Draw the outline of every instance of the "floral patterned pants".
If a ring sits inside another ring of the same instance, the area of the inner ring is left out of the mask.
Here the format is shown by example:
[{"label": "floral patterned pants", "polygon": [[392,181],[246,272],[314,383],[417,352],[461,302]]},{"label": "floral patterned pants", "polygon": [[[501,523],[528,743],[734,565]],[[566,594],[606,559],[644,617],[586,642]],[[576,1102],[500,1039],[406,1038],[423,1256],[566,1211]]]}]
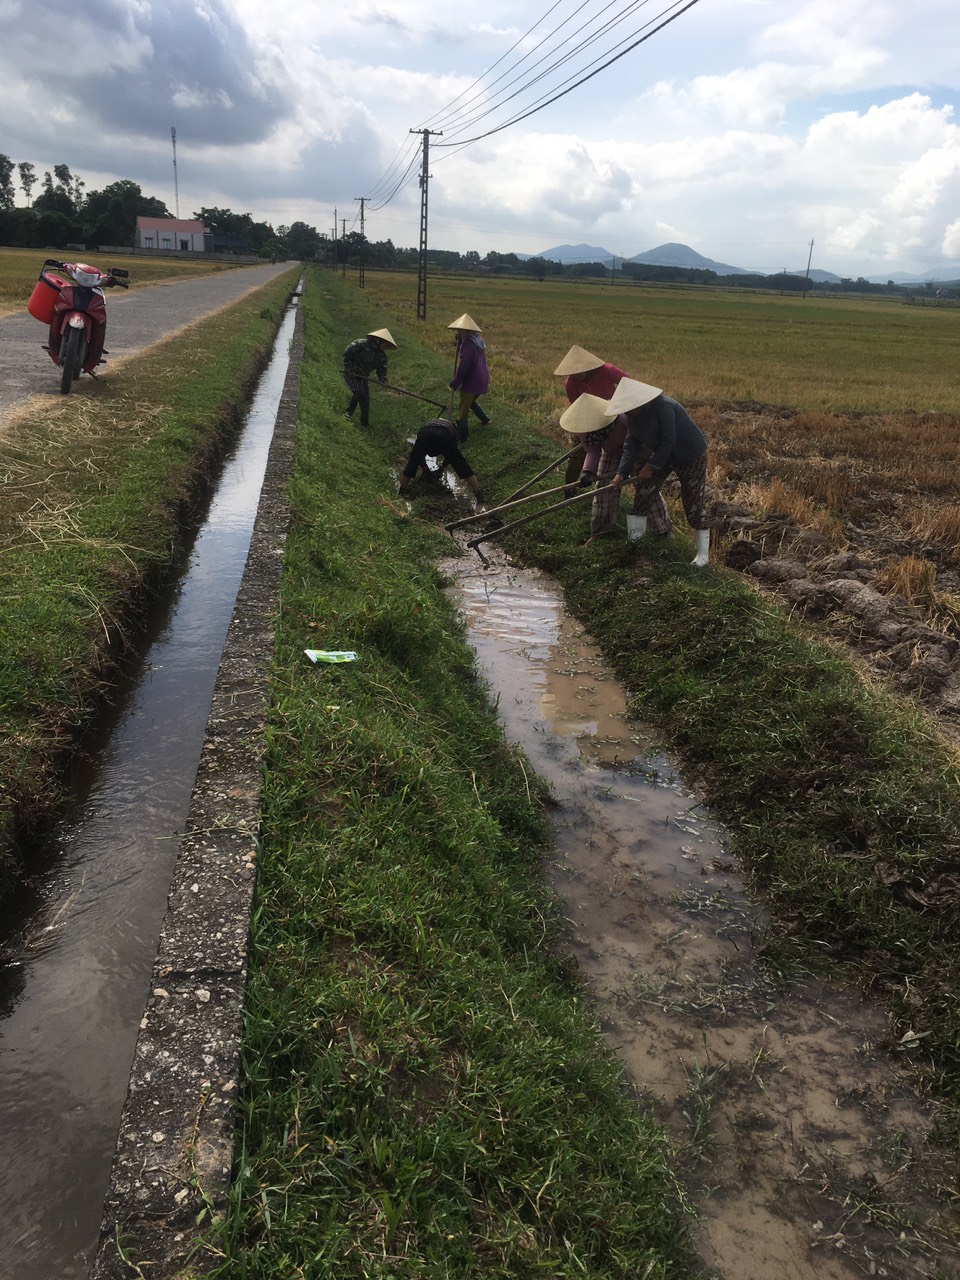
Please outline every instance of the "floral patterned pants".
[{"label": "floral patterned pants", "polygon": [[[651,479],[641,484],[635,481],[636,468],[632,478],[636,484],[633,514],[649,517],[651,533],[669,533],[670,523],[659,488],[672,471],[678,477],[681,501],[687,521],[694,530],[709,528],[705,505],[706,489],[706,466],[707,456],[705,452],[693,461],[655,471]],[[661,510],[666,516],[666,528],[662,523]]]}]

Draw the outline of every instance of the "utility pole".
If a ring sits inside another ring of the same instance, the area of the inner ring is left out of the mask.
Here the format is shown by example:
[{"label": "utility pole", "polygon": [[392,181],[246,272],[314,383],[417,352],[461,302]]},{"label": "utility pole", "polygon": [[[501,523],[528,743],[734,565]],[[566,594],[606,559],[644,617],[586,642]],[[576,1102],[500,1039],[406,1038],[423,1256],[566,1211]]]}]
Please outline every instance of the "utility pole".
[{"label": "utility pole", "polygon": [[365,236],[364,228],[365,206],[365,197],[359,197],[360,207],[360,234],[358,287],[362,289],[365,287],[364,254]]},{"label": "utility pole", "polygon": [[802,296],[805,298],[810,282],[810,268],[812,259],[812,255],[814,243],[814,239],[811,238],[809,248],[808,261],[807,265],[803,292]]},{"label": "utility pole", "polygon": [[178,182],[177,171],[176,148],[176,131],[175,127],[171,127],[171,136],[173,152],[173,165],[175,188],[175,215],[179,220],[179,205]]},{"label": "utility pole", "polygon": [[611,260],[611,274],[610,281],[611,285],[615,284],[616,257],[615,254]]},{"label": "utility pole", "polygon": [[422,164],[420,178],[421,197],[420,236],[418,264],[418,281],[417,318],[426,320],[427,311],[427,239],[428,205],[429,153],[429,136],[442,136],[442,133],[426,129],[420,130],[410,129],[409,133],[420,133],[422,137]]},{"label": "utility pole", "polygon": [[346,219],[344,216],[341,220],[341,242],[343,249],[341,268],[341,274],[343,278],[346,274],[346,254],[345,237],[346,233],[345,228]]}]

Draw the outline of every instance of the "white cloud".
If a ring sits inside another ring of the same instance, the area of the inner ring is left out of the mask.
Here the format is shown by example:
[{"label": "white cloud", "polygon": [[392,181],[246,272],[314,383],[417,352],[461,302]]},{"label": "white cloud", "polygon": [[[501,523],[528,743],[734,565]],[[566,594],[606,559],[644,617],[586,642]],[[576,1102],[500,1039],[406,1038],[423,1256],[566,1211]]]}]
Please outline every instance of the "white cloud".
[{"label": "white cloud", "polygon": [[[821,264],[846,275],[911,269],[957,253],[959,54],[954,0],[797,0],[726,0],[722,6],[698,5],[612,67],[529,120],[460,151],[437,144],[432,153],[431,238],[444,247],[536,251],[560,240],[586,240],[629,255],[667,239],[681,239],[709,257],[776,271],[815,238]],[[441,127],[458,95],[478,95],[472,115],[524,79],[515,62],[556,24],[560,41],[592,18],[577,0],[562,0],[528,39],[513,0],[487,0],[481,14],[427,0],[372,0],[319,7],[311,0],[164,0],[101,0],[78,9],[72,0],[0,0],[0,106],[6,151],[43,169],[64,161],[77,173],[130,177],[171,204],[170,127],[176,125],[182,203],[227,205],[274,221],[304,219],[324,228],[361,193],[374,190],[394,157],[414,154],[417,127]],[[409,245],[417,240],[418,194],[415,180],[367,223],[370,236]],[[50,76],[50,30],[72,51],[69,64]],[[548,88],[545,81],[503,108],[518,110]],[[481,132],[504,118],[503,113],[476,120]],[[444,142],[458,136],[449,122]]]}]

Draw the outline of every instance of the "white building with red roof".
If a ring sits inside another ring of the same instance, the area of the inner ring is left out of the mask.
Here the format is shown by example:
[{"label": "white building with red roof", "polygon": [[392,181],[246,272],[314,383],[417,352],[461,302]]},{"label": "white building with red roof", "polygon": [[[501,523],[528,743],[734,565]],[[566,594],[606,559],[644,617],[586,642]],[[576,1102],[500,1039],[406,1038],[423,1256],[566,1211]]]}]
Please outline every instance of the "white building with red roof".
[{"label": "white building with red roof", "polygon": [[139,216],[137,220],[136,227],[135,245],[138,250],[161,250],[183,252],[202,252],[209,248],[209,233],[201,221],[168,218]]}]

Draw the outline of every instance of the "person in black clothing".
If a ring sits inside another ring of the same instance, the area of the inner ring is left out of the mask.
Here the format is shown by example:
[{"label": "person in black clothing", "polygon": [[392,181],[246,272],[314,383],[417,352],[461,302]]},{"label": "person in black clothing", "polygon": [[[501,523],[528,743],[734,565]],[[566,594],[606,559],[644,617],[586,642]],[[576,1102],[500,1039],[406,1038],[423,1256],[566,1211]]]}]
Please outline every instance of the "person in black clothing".
[{"label": "person in black clothing", "polygon": [[444,463],[453,467],[458,477],[469,485],[475,496],[478,509],[485,504],[485,497],[472,467],[461,451],[460,444],[467,434],[460,424],[441,418],[436,418],[425,423],[418,432],[406,464],[400,476],[400,491],[407,489],[415,478],[420,467],[426,471],[426,457],[441,457]]},{"label": "person in black clothing", "polygon": [[375,373],[379,382],[383,385],[387,380],[387,349],[396,349],[396,345],[388,329],[380,329],[350,343],[343,353],[343,376],[352,394],[345,414],[351,418],[359,404],[361,426],[369,427],[369,376]]},{"label": "person in black clothing", "polygon": [[646,533],[647,520],[660,496],[660,486],[672,471],[679,480],[681,501],[688,523],[696,533],[697,551],[693,564],[701,568],[709,563],[710,524],[706,511],[706,490],[707,440],[687,411],[659,388],[624,377],[607,403],[607,416],[612,419],[619,413],[626,414],[627,432],[618,469],[610,482],[618,488],[629,479],[635,484],[634,512],[628,518],[628,540]]}]

